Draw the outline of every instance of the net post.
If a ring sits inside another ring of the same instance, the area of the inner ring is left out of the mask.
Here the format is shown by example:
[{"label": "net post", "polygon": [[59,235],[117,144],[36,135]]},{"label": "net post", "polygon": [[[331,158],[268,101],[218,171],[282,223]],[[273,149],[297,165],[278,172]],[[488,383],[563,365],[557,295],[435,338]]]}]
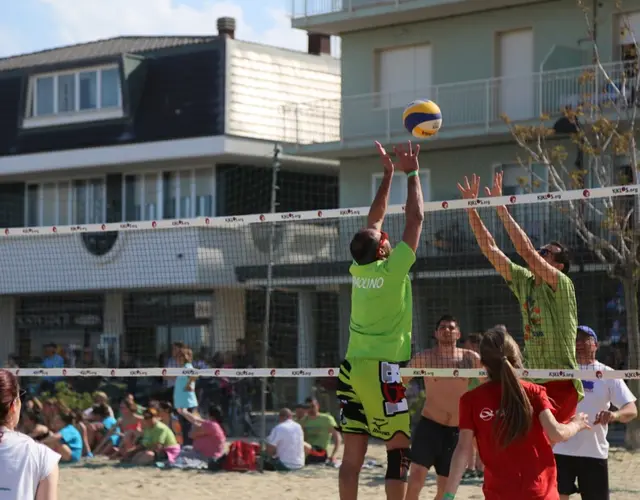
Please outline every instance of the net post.
[{"label": "net post", "polygon": [[[265,311],[262,335],[261,360],[261,364],[263,368],[268,367],[268,354],[269,332],[271,309],[271,301],[273,274],[273,260],[274,246],[276,231],[276,221],[269,223],[269,242],[268,251],[267,274],[265,296]],[[280,158],[282,152],[282,148],[279,143],[275,143],[273,151],[270,202],[270,213],[275,213],[278,205],[277,197],[278,191],[278,176],[281,165]],[[266,419],[267,401],[268,379],[264,376],[261,380],[261,408],[260,437],[262,445],[263,453],[259,462],[261,472],[264,472],[264,465],[266,454]]]}]

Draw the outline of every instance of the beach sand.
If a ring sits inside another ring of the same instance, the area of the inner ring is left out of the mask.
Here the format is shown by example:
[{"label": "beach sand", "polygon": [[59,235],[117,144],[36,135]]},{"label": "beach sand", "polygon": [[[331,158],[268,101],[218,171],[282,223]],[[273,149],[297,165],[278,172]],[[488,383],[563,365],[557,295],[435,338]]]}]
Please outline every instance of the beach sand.
[{"label": "beach sand", "polygon": [[[85,463],[61,467],[60,498],[66,500],[120,500],[130,498],[141,500],[193,500],[208,498],[255,500],[271,499],[276,500],[338,500],[338,469],[324,466],[311,466],[295,473],[242,473],[171,470],[163,470],[150,467],[130,468],[119,467],[106,460],[97,458]],[[637,500],[640,496],[640,453],[632,454],[622,450],[612,450],[609,463],[610,470],[611,500]],[[367,459],[375,460],[380,466],[363,470],[360,479],[360,497],[369,500],[384,500],[385,451],[383,445],[371,443]],[[468,480],[460,489],[456,500],[483,499],[480,480]],[[420,498],[433,499],[435,492],[434,475],[430,475]]]}]

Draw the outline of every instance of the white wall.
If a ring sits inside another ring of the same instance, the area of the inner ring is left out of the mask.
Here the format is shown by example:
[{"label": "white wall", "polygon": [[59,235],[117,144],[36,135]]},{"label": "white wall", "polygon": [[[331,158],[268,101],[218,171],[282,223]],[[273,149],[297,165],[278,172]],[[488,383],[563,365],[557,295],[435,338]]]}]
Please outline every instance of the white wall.
[{"label": "white wall", "polygon": [[[339,59],[324,55],[320,56],[234,40],[228,40],[227,87],[227,134],[260,139],[296,143],[304,143],[335,140],[339,140],[341,79]],[[326,101],[326,106],[320,106],[318,101]],[[296,104],[308,104],[311,106],[296,106]]]}]

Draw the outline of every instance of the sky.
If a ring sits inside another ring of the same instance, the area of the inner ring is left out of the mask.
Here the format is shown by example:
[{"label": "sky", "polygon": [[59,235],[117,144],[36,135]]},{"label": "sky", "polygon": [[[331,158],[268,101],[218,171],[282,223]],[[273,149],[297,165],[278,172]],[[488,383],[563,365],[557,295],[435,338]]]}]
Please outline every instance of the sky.
[{"label": "sky", "polygon": [[307,44],[307,35],[305,31],[291,29],[290,24],[291,0],[52,0],[21,0],[3,2],[0,24],[0,57],[15,55],[66,45],[123,35],[205,35],[217,33],[216,19],[224,16],[235,17],[237,24],[236,38],[305,51]]}]

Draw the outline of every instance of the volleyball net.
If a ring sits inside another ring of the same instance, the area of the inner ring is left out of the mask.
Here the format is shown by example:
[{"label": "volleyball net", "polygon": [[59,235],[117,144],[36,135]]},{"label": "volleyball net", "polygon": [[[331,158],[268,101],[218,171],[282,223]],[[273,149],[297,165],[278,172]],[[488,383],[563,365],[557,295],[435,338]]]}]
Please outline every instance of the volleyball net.
[{"label": "volleyball net", "polygon": [[[351,286],[349,244],[354,232],[365,226],[368,207],[341,209],[89,225],[13,228],[4,229],[0,246],[0,265],[3,271],[0,317],[4,328],[3,355],[21,377],[154,377],[187,375],[197,377],[244,378],[308,378],[335,377],[348,343]],[[504,203],[537,248],[555,240],[569,247],[572,258],[570,273],[576,291],[579,323],[590,326],[598,334],[600,359],[616,371],[601,373],[565,370],[560,366],[527,368],[524,375],[534,378],[609,378],[640,379],[636,331],[628,331],[624,292],[620,281],[610,277],[609,269],[585,243],[585,231],[615,247],[619,234],[615,220],[617,213],[627,213],[638,196],[638,185],[546,193],[511,194],[498,198],[471,201],[455,199],[425,203],[425,219],[416,262],[411,270],[413,294],[413,352],[433,345],[436,320],[447,313],[456,317],[464,339],[497,324],[504,324],[520,343],[529,332],[523,331],[521,306],[507,285],[481,253],[469,225],[466,208],[476,207],[498,245],[513,261],[522,264],[494,208]],[[403,206],[391,206],[383,226],[393,244],[401,241],[404,224]],[[457,370],[437,367],[421,369],[403,368],[404,376],[482,376],[482,370]],[[170,347],[178,341],[193,351],[194,368],[176,367]],[[567,347],[547,343],[548,360]]]}]

